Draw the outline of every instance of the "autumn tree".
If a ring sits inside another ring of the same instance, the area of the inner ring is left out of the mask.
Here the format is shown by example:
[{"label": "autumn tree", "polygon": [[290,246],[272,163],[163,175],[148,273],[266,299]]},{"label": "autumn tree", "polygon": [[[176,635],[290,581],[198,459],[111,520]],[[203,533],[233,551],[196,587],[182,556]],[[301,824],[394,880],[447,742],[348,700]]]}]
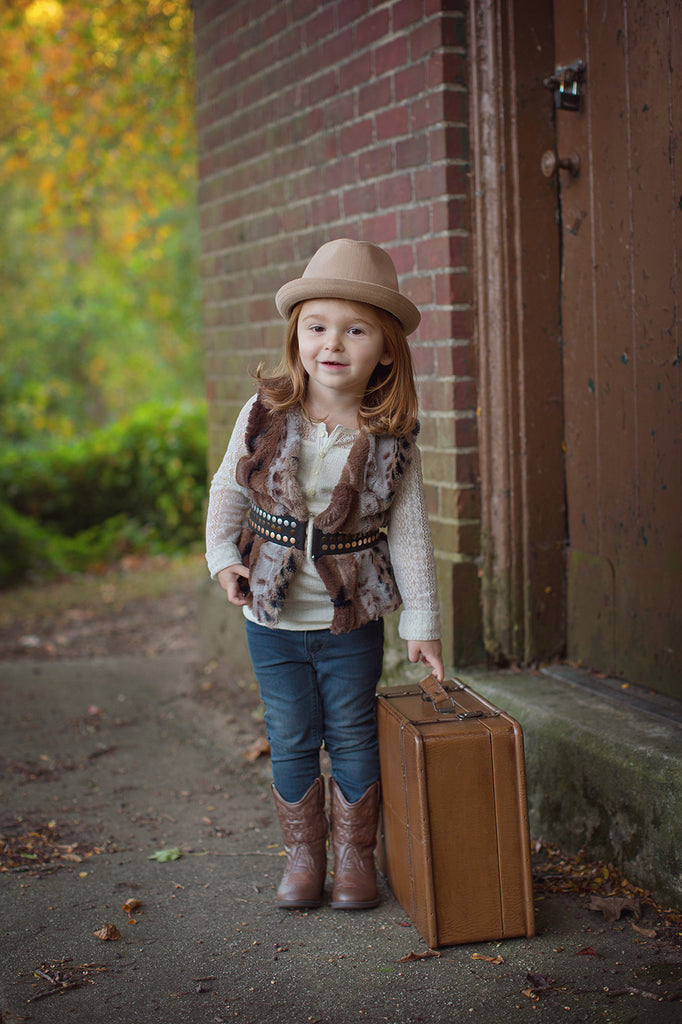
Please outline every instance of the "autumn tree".
[{"label": "autumn tree", "polygon": [[201,368],[199,359],[191,5],[189,0],[4,0],[0,5],[0,259],[0,437],[13,442],[44,435],[77,433],[121,415],[148,398],[174,398],[201,394]]}]

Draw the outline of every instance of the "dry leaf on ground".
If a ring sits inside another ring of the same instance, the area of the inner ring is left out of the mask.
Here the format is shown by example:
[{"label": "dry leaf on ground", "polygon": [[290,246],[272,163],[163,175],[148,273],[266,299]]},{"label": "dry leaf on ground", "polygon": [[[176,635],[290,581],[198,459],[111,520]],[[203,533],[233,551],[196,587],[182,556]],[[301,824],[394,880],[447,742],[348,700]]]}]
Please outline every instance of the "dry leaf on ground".
[{"label": "dry leaf on ground", "polygon": [[412,951],[398,961],[398,963],[423,960],[429,958],[441,958],[441,953],[436,950],[429,949],[422,953],[416,953]]},{"label": "dry leaf on ground", "polygon": [[270,752],[270,745],[265,737],[260,737],[249,746],[244,753],[244,758],[250,762],[254,762],[263,756],[269,756]]},{"label": "dry leaf on ground", "polygon": [[135,918],[132,916],[135,910],[136,910],[142,906],[142,902],[138,899],[134,898],[128,898],[122,906],[121,908],[128,916],[129,923],[136,923]]},{"label": "dry leaf on ground", "polygon": [[634,916],[637,922],[640,917],[640,902],[638,897],[618,897],[614,896],[604,897],[593,896],[588,905],[588,909],[604,913],[605,921],[612,922],[619,920],[623,911],[630,911]]},{"label": "dry leaf on ground", "polygon": [[651,928],[647,928],[639,926],[633,922],[631,922],[633,931],[647,938],[657,938],[658,933],[655,929]]},{"label": "dry leaf on ground", "polygon": [[549,978],[538,972],[527,974],[527,980],[531,986],[522,993],[529,998],[536,1000],[550,991],[551,987],[554,983],[554,980]]}]

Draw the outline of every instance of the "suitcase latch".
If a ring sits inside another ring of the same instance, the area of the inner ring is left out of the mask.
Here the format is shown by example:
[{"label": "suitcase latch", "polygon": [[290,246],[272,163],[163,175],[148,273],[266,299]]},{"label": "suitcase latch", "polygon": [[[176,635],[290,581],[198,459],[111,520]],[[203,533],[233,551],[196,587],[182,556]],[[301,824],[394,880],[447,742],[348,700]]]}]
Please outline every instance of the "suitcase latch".
[{"label": "suitcase latch", "polygon": [[419,682],[422,702],[430,702],[438,713],[457,715],[457,707],[451,693],[463,691],[467,688],[457,680],[457,685],[442,684],[437,681],[433,675]]},{"label": "suitcase latch", "polygon": [[460,712],[451,697],[452,705],[448,706],[438,705],[428,697],[423,697],[423,701],[430,701],[433,705],[435,711],[439,714],[451,715],[459,721],[490,718],[499,716],[500,711],[485,711],[481,710],[466,712]]},{"label": "suitcase latch", "polygon": [[[460,712],[450,692],[447,692],[447,696],[450,703],[446,705],[444,696],[438,702],[430,695],[422,693],[422,702],[430,702],[435,710],[438,714],[451,715],[460,721],[498,717],[500,713],[499,711],[487,711],[481,710],[466,712]],[[447,691],[451,690],[448,686],[443,688]]]},{"label": "suitcase latch", "polygon": [[473,711],[471,712],[464,712],[457,714],[457,720],[482,719],[495,717],[499,717],[500,711]]},{"label": "suitcase latch", "polygon": [[438,697],[428,694],[422,693],[421,698],[422,702],[426,702],[431,703],[435,711],[440,714],[453,715],[458,715],[458,708],[449,692]]}]

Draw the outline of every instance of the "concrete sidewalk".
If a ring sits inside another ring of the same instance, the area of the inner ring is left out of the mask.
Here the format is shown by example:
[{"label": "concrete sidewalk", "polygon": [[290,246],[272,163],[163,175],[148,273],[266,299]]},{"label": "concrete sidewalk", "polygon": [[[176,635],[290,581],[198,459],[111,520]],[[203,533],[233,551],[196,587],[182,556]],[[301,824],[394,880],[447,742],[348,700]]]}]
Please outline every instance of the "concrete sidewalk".
[{"label": "concrete sidewalk", "polygon": [[[525,737],[529,814],[532,832],[572,853],[585,849],[591,859],[614,863],[632,883],[652,892],[660,902],[682,909],[682,702],[615,679],[599,678],[586,671],[558,664],[539,671],[458,670],[456,676],[519,720]],[[215,660],[222,668],[222,675],[253,678],[244,635],[242,610],[228,605],[220,588],[206,580],[197,589],[197,633],[200,656],[204,661]],[[401,685],[406,678],[418,680],[422,669],[406,662],[404,642],[397,637],[398,613],[386,618],[387,635],[384,674],[387,685]]]},{"label": "concrete sidewalk", "polygon": [[[448,948],[419,960],[404,958],[429,951],[384,884],[381,906],[367,913],[277,911],[273,898],[282,868],[281,840],[269,791],[269,763],[263,759],[251,764],[243,756],[254,731],[246,714],[220,710],[195,699],[192,666],[173,658],[114,658],[95,661],[29,661],[0,663],[0,755],[2,804],[0,833],[8,843],[39,843],[41,835],[61,856],[49,872],[27,856],[0,875],[0,1021],[163,1024],[217,1024],[228,1021],[339,1024],[357,1020],[396,1024],[573,1020],[587,1024],[679,1021],[682,989],[682,951],[665,918],[649,907],[635,929],[630,915],[610,924],[577,895],[556,893],[537,884],[535,938]],[[149,859],[157,850],[181,850],[180,858],[165,862]],[[113,924],[122,937],[105,942],[94,933]],[[50,980],[86,984],[56,994]],[[490,678],[487,692],[495,699],[506,682]],[[130,898],[141,903],[128,914],[122,907]]]}]

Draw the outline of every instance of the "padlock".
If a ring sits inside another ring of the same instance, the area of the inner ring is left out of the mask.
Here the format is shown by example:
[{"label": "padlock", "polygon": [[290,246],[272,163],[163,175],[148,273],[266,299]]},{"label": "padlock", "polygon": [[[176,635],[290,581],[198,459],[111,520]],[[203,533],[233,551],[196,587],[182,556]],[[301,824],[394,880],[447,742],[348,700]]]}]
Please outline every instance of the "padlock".
[{"label": "padlock", "polygon": [[585,80],[586,66],[583,60],[579,59],[567,65],[557,67],[553,74],[543,80],[543,85],[553,92],[554,108],[571,111],[581,111],[583,88],[582,84]]},{"label": "padlock", "polygon": [[568,82],[565,72],[558,87],[554,94],[555,107],[562,110],[579,111],[581,102],[580,84],[577,77],[572,77]]}]

